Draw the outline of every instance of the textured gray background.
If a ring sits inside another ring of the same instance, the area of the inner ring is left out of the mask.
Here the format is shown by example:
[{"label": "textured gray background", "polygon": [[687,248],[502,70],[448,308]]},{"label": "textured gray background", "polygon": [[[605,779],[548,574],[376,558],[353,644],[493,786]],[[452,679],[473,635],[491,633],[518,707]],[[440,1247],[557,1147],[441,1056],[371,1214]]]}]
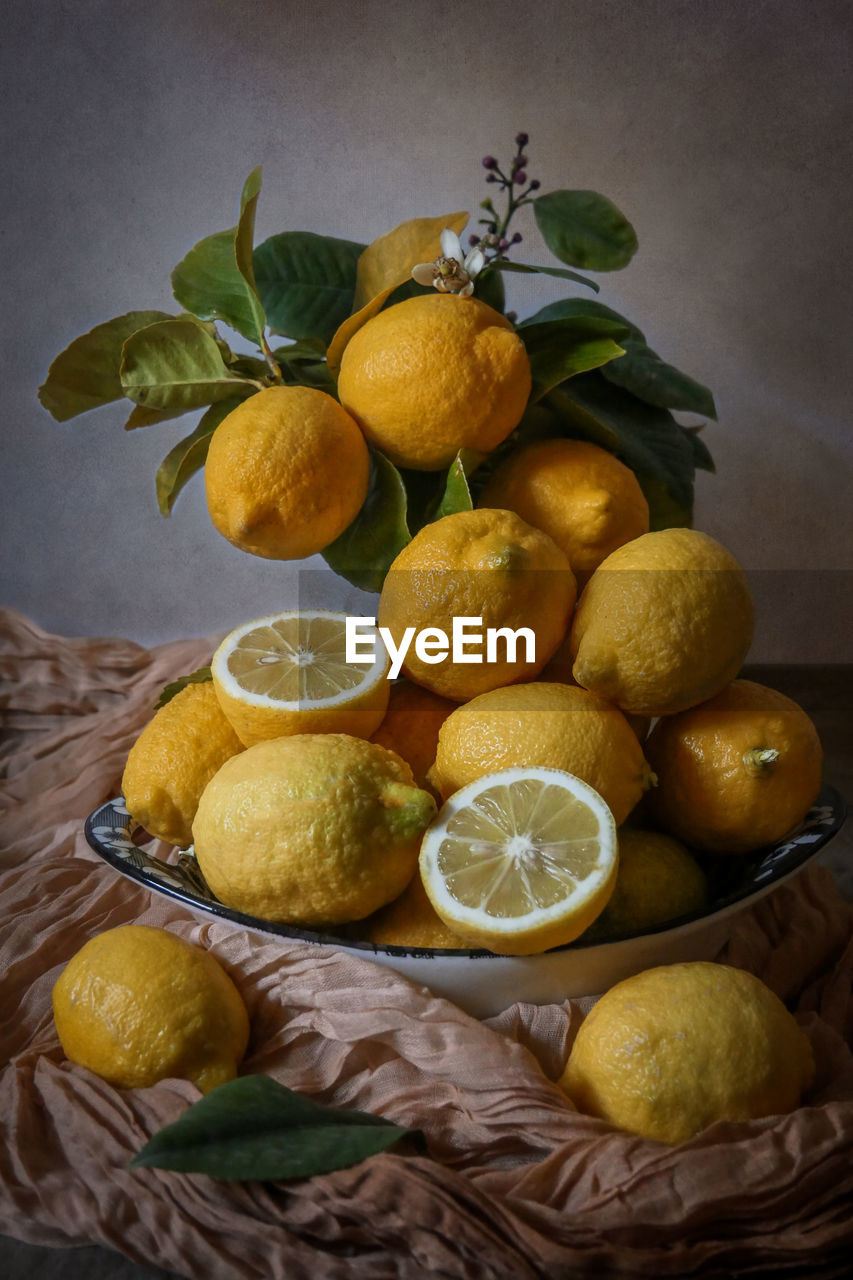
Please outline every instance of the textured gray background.
[{"label": "textured gray background", "polygon": [[[531,3],[297,4],[267,0],[75,0],[5,0],[3,26],[3,260],[8,274],[2,311],[3,600],[64,634],[125,634],[145,642],[213,631],[295,601],[299,569],[246,557],[212,532],[199,478],[183,494],[170,521],[158,516],[152,485],[157,464],[188,428],[189,419],[125,435],[123,403],[59,426],[42,410],[34,395],[51,359],[71,338],[110,316],[135,307],[170,307],[169,271],[196,239],[234,224],[242,180],[256,163],[265,166],[257,236],[303,228],[367,241],[409,216],[471,208],[487,193],[479,160],[486,151],[505,156],[518,129],[530,132],[530,171],[548,187],[593,187],[614,199],[637,227],[641,250],[627,271],[600,277],[602,300],[636,318],[660,353],[714,388],[721,417],[705,436],[718,462],[718,476],[699,476],[696,523],[724,541],[756,575],[762,619],[753,658],[809,661],[849,659],[851,555],[851,215],[850,4],[844,0],[535,0]],[[513,282],[512,304],[523,315],[560,293],[556,284]],[[547,262],[528,217],[526,255]]]}]

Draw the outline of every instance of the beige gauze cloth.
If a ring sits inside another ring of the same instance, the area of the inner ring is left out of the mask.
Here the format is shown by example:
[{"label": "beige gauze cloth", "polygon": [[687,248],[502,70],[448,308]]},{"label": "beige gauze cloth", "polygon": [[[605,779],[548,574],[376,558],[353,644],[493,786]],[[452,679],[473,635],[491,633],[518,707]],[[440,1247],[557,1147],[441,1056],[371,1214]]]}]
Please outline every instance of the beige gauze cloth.
[{"label": "beige gauze cloth", "polygon": [[[0,1231],[26,1241],[68,1246],[95,1242],[198,1279],[316,1280],[326,1277],[499,1280],[586,1276],[848,1276],[853,1256],[853,1029],[851,913],[827,871],[814,867],[740,917],[722,959],[760,975],[789,1005],[812,1040],[819,1075],[797,1112],[750,1123],[714,1125],[677,1149],[640,1139],[573,1111],[555,1085],[583,1014],[578,1002],[547,1006],[518,1005],[483,1023],[382,966],[329,949],[276,940],[219,920],[206,920],[118,875],[88,848],[81,829],[88,812],[118,791],[124,762],[164,683],[208,661],[210,644],[190,639],[147,650],[131,642],[50,637],[15,612],[0,615],[2,702],[5,715],[0,943],[2,978],[0,1109]],[[243,1073],[263,1073],[323,1103],[365,1110],[425,1131],[429,1155],[406,1150],[378,1155],[349,1170],[286,1184],[232,1183],[126,1165],[146,1140],[200,1097],[192,1084],[168,1079],[148,1089],[119,1090],[64,1059],[52,1022],[50,991],[63,966],[90,936],[130,921],[162,926],[212,951],[236,981],[250,1010],[252,1037]]]}]

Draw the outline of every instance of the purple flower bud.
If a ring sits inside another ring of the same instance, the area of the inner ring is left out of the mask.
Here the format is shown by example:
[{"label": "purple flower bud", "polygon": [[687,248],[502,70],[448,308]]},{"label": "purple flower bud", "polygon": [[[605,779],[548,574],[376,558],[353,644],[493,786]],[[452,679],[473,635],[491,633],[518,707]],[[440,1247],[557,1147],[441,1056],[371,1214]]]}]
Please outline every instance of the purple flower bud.
[{"label": "purple flower bud", "polygon": [[469,245],[473,247],[475,245],[479,242],[479,237],[475,234],[471,233],[468,237],[468,241]]},{"label": "purple flower bud", "polygon": [[513,235],[511,243],[516,244],[521,242],[523,237],[522,237],[521,233],[517,232]]},{"label": "purple flower bud", "polygon": [[527,180],[527,174],[523,170],[519,170],[514,173],[513,177],[515,182],[521,184],[525,183]]},{"label": "purple flower bud", "polygon": [[505,252],[509,247],[510,242],[503,238],[498,242],[498,248],[499,252]]},{"label": "purple flower bud", "polygon": [[521,154],[515,158],[514,163],[514,168],[516,169],[523,168],[528,162],[528,156]]},{"label": "purple flower bud", "polygon": [[490,172],[486,178],[486,182],[493,183],[498,181],[497,176],[493,173]]},{"label": "purple flower bud", "polygon": [[515,141],[518,146],[522,147],[526,146],[529,140],[528,133],[521,132],[516,135]]},{"label": "purple flower bud", "polygon": [[533,180],[530,184],[530,190],[537,190],[540,188],[541,184],[539,180]]},{"label": "purple flower bud", "polygon": [[482,166],[488,170],[494,170],[498,167],[498,163],[495,157],[488,155],[482,159]]}]

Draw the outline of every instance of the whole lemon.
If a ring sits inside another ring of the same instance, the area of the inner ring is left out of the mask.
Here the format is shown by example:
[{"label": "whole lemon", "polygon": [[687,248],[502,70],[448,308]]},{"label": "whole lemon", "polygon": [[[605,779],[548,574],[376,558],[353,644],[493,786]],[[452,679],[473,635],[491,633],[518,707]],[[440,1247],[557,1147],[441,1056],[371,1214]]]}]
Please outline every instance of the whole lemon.
[{"label": "whole lemon", "polygon": [[405,679],[401,679],[391,686],[387,712],[381,724],[372,736],[372,741],[394,751],[408,763],[419,787],[427,787],[427,774],[434,761],[441,726],[457,704]]},{"label": "whole lemon", "polygon": [[435,798],[415,785],[410,768],[397,755],[377,744],[343,734],[293,735],[256,744],[226,763],[204,790],[193,827],[195,850],[200,867],[212,891],[225,905],[261,918],[309,926],[341,924],[367,916],[401,893],[416,870],[421,833],[435,814]]},{"label": "whole lemon", "polygon": [[130,816],[152,835],[183,848],[192,842],[191,826],[202,791],[223,763],[232,756],[243,750],[243,746],[221,709],[212,682],[188,684],[155,713],[130,750],[122,780],[122,791]]},{"label": "whole lemon", "polygon": [[701,705],[659,721],[648,740],[647,751],[659,782],[649,799],[650,811],[663,826],[693,846],[719,853],[744,853],[781,839],[805,816],[820,790],[823,752],[814,724],[800,705],[777,691],[741,678]]},{"label": "whole lemon", "polygon": [[586,441],[558,438],[535,441],[508,456],[486,483],[480,499],[481,506],[510,509],[530,524],[546,532],[565,553],[580,586],[584,584],[605,557],[625,543],[649,531],[649,507],[634,473],[611,453]]},{"label": "whole lemon", "polygon": [[653,968],[614,985],[593,1007],[579,1030],[560,1084],[579,1111],[598,1116],[627,1131],[670,1144],[682,1143],[716,1121],[741,1121],[788,1112],[797,1107],[815,1072],[810,1043],[782,1002],[760,980],[747,972],[710,962],[691,962]]},{"label": "whole lemon", "polygon": [[477,299],[434,293],[409,299],[380,312],[357,331],[343,351],[338,386],[341,403],[358,422],[368,440],[399,466],[420,470],[438,470],[448,465],[462,448],[488,453],[502,441],[520,421],[531,390],[530,364],[522,341],[505,317]]},{"label": "whole lemon", "polygon": [[249,1017],[238,989],[212,954],[163,929],[136,925],[113,928],[90,939],[67,964],[52,990],[55,1026],[66,1057],[121,1088],[147,1087],[168,1076],[192,1081],[203,1093],[233,1078],[248,1046]]},{"label": "whole lemon", "polygon": [[420,875],[417,871],[402,894],[363,923],[358,935],[361,939],[379,944],[407,947],[418,947],[440,949],[467,949],[470,945],[446,925],[435,910],[426,892]]},{"label": "whole lemon", "polygon": [[623,826],[618,833],[619,864],[615,888],[603,911],[586,933],[585,939],[595,941],[642,933],[662,923],[699,910],[708,902],[708,886],[706,876],[694,858],[680,842],[660,832],[636,827]]},{"label": "whole lemon", "polygon": [[[475,633],[527,630],[511,648],[506,636],[497,636],[491,661],[486,640],[478,648],[472,643],[465,650],[465,661],[453,661],[450,653],[439,662],[420,656],[412,642],[402,666],[406,676],[441,696],[459,701],[519,679],[531,679],[541,670],[565,636],[577,592],[567,559],[546,533],[533,529],[512,512],[481,509],[453,514],[426,525],[396,557],[385,579],[378,607],[378,625],[388,628],[397,647],[410,627],[416,632],[436,628],[451,639],[455,618],[481,619],[480,627],[470,624]],[[532,658],[527,643],[532,639]]]},{"label": "whole lemon", "polygon": [[209,514],[216,529],[239,549],[259,556],[279,560],[302,559],[326,548],[353,522],[365,499],[369,480],[369,456],[365,440],[355,421],[331,396],[319,390],[298,386],[269,387],[242,402],[226,417],[213,433],[205,467],[205,484]]},{"label": "whole lemon", "polygon": [[444,798],[486,774],[517,766],[544,766],[573,774],[598,792],[610,809],[617,824],[623,822],[652,781],[639,741],[624,716],[616,707],[578,687],[538,682],[511,686],[482,694],[455,710],[440,729],[437,755],[429,778]]},{"label": "whole lemon", "polygon": [[581,595],[571,632],[574,675],[580,685],[636,715],[669,716],[713,696],[736,676],[752,642],[753,606],[745,575],[731,553],[709,535],[690,529],[677,528],[644,534],[611,553],[594,572]]}]

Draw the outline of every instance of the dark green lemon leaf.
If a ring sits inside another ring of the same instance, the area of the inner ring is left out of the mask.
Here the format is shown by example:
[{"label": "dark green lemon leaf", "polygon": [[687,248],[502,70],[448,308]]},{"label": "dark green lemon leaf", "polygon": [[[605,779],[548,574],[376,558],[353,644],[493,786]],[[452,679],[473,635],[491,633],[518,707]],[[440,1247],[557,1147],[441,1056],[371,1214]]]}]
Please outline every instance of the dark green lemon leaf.
[{"label": "dark green lemon leaf", "polygon": [[647,405],[626,391],[605,380],[598,370],[574,378],[548,393],[548,404],[560,414],[570,435],[596,443],[620,457],[637,475],[659,481],[682,511],[692,512],[694,465],[693,451],[686,432],[666,410]]},{"label": "dark green lemon leaf", "polygon": [[595,292],[600,291],[597,283],[573,271],[566,269],[520,263],[507,260],[499,259],[494,262],[494,267],[501,272],[532,274],[543,274],[551,277],[571,280],[584,285]]},{"label": "dark green lemon leaf", "polygon": [[211,666],[205,666],[189,674],[183,676],[165,685],[160,694],[154,710],[159,710],[174,698],[177,693],[190,684],[211,682],[212,678]]},{"label": "dark green lemon leaf", "polygon": [[695,413],[716,419],[716,410],[711,390],[659,358],[642,340],[632,339],[624,343],[625,356],[606,370],[603,377],[629,391],[647,403],[659,407]]},{"label": "dark green lemon leaf", "polygon": [[629,263],[638,246],[636,233],[621,211],[605,196],[591,190],[559,190],[542,195],[534,200],[534,212],[538,228],[550,250],[560,261],[586,270],[605,271],[621,269]]},{"label": "dark green lemon leaf", "polygon": [[130,1162],[131,1167],[149,1167],[206,1174],[220,1179],[272,1181],[286,1179],[301,1179],[350,1167],[406,1138],[425,1151],[423,1132],[402,1127],[371,1114],[319,1105],[265,1076],[250,1075],[220,1085],[192,1106],[175,1122],[157,1133]]},{"label": "dark green lemon leaf", "polygon": [[702,428],[683,428],[690,444],[696,468],[714,473],[716,469],[712,456],[699,433]]},{"label": "dark green lemon leaf", "polygon": [[582,298],[566,298],[549,303],[531,316],[519,322],[518,329],[562,319],[597,318],[612,321],[623,327],[624,336],[643,341],[643,334],[635,324],[614,310],[597,300]]},{"label": "dark green lemon leaf", "polygon": [[353,522],[322,554],[330,568],[355,586],[368,591],[379,592],[391,563],[411,538],[407,522],[407,493],[400,474],[396,467],[380,453],[372,451],[369,490],[363,506]]},{"label": "dark green lemon leaf", "polygon": [[193,315],[204,321],[220,320],[256,344],[262,345],[265,322],[264,312],[254,281],[252,263],[252,248],[255,214],[261,184],[260,169],[254,169],[247,179],[242,192],[240,217],[237,227],[208,236],[193,247],[172,272],[173,293],[179,303]]},{"label": "dark green lemon leaf", "polygon": [[235,396],[246,396],[261,388],[259,384],[233,373],[225,363],[215,340],[191,320],[172,319],[154,324],[133,334],[125,343],[121,371],[121,380],[124,394],[144,408],[182,412]]},{"label": "dark green lemon leaf", "polygon": [[333,396],[337,396],[337,384],[325,360],[312,351],[308,343],[295,342],[289,346],[279,347],[272,353],[281,371],[284,383],[291,385],[301,385],[324,391]]},{"label": "dark green lemon leaf", "polygon": [[623,349],[616,340],[625,332],[624,326],[613,320],[594,316],[577,316],[525,326],[519,330],[529,357],[533,382],[531,399],[534,403],[552,388],[580,373],[596,368],[623,355]]},{"label": "dark green lemon leaf", "polygon": [[505,308],[505,291],[502,277],[498,271],[489,269],[477,276],[475,281],[474,296],[498,312],[502,314]]},{"label": "dark green lemon leaf", "polygon": [[132,334],[156,322],[170,319],[169,313],[155,310],[140,310],[127,313],[100,324],[71,343],[51,364],[45,381],[38,391],[39,401],[57,421],[65,421],[81,413],[122,398],[126,394],[121,384],[120,373],[123,345]]},{"label": "dark green lemon leaf", "polygon": [[159,509],[164,516],[170,515],[178,495],[189,479],[204,466],[213,433],[224,418],[242,401],[238,397],[215,403],[206,411],[194,431],[175,446],[165,458],[158,469],[155,480],[156,491]]},{"label": "dark green lemon leaf", "polygon": [[351,241],[294,230],[270,237],[255,249],[253,258],[255,283],[272,332],[296,339],[322,339],[326,346],[340,325],[351,313],[355,291],[358,259],[365,246]]}]

